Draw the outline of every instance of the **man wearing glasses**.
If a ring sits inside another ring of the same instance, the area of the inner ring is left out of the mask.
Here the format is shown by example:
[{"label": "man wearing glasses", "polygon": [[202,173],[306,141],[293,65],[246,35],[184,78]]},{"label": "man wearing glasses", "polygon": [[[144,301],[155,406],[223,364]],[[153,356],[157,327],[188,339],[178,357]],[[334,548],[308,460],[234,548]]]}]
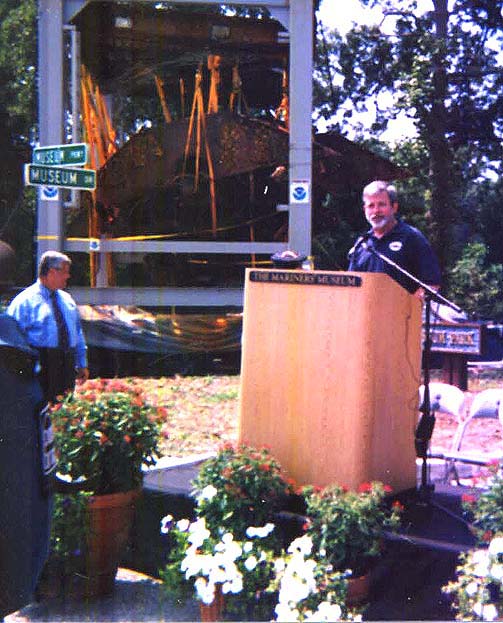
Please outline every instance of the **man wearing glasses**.
[{"label": "man wearing glasses", "polygon": [[73,391],[76,379],[81,382],[87,379],[89,375],[87,364],[87,351],[77,306],[70,294],[64,291],[70,276],[71,259],[58,251],[47,251],[41,257],[38,269],[38,280],[15,297],[7,309],[7,314],[15,318],[24,332],[30,345],[40,353],[40,364],[39,379],[46,399],[50,402],[54,402],[68,391]]}]

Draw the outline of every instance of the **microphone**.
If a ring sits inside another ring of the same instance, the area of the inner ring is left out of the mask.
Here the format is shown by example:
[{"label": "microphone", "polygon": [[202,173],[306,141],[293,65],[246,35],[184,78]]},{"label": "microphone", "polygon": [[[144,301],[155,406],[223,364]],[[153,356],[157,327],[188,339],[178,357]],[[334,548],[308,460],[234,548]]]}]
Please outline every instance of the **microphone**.
[{"label": "microphone", "polygon": [[358,238],[353,246],[349,251],[347,257],[349,259],[351,259],[355,252],[362,246],[365,248],[368,246],[368,242],[372,235],[372,230],[362,235]]}]

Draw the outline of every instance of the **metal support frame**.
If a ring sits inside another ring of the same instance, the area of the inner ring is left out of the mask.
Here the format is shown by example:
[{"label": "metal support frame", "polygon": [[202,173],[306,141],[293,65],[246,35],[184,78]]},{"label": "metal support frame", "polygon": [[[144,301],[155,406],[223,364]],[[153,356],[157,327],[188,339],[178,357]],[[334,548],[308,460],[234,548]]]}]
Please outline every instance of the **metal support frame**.
[{"label": "metal support frame", "polygon": [[[312,0],[233,0],[233,4],[266,7],[288,28],[290,40],[290,81],[289,85],[290,125],[289,185],[299,181],[305,182],[311,190],[312,137],[312,96],[313,12]],[[66,23],[86,4],[86,0],[39,0],[38,38],[39,42],[39,112],[40,146],[64,143],[63,52],[63,34]],[[311,195],[305,203],[289,204],[289,243],[228,243],[188,241],[152,242],[101,241],[101,251],[119,253],[210,253],[267,254],[290,248],[306,255],[311,255]],[[72,288],[80,303],[112,304],[120,300],[121,304],[152,305],[178,305],[205,306],[242,304],[242,290],[218,288]],[[37,256],[50,249],[89,253],[89,244],[80,240],[64,240],[62,201],[43,201],[39,195],[37,217]],[[177,0],[177,4],[198,4],[201,0]],[[221,0],[204,0],[208,4],[221,4]],[[76,80],[76,62],[72,68],[72,80]],[[72,41],[72,50],[76,51],[76,40]],[[78,110],[74,100],[72,104],[74,112]],[[78,97],[74,91],[72,97]]]}]

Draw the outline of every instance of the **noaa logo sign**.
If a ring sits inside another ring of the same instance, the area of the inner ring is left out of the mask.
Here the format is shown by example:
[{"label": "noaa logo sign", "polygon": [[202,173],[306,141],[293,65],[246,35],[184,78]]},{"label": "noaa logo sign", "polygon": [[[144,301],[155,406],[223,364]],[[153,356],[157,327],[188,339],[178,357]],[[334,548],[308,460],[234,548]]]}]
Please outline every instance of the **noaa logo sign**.
[{"label": "noaa logo sign", "polygon": [[57,201],[59,198],[59,192],[57,187],[53,186],[42,186],[40,190],[40,199],[47,201]]},{"label": "noaa logo sign", "polygon": [[401,241],[394,241],[389,244],[389,249],[392,251],[396,252],[401,250],[403,245]]},{"label": "noaa logo sign", "polygon": [[290,204],[299,203],[308,203],[310,199],[310,183],[306,181],[293,181],[290,185]]}]

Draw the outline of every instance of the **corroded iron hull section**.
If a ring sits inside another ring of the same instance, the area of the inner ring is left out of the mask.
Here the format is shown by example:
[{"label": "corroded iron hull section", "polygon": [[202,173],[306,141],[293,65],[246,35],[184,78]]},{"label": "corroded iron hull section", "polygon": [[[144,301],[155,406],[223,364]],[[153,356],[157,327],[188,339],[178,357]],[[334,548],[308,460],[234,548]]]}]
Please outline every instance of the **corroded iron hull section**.
[{"label": "corroded iron hull section", "polygon": [[[184,153],[190,122],[184,119],[163,126],[142,131],[133,137],[116,153],[107,162],[98,172],[97,200],[106,206],[118,206],[143,196],[154,189],[162,190],[175,184],[183,174]],[[266,167],[273,167],[288,163],[288,133],[279,127],[263,121],[237,116],[230,113],[220,113],[206,116],[206,139],[211,156],[216,180]],[[195,140],[191,140],[186,172],[193,176],[196,155]],[[200,164],[202,177],[208,175],[204,141],[202,139]]]}]

